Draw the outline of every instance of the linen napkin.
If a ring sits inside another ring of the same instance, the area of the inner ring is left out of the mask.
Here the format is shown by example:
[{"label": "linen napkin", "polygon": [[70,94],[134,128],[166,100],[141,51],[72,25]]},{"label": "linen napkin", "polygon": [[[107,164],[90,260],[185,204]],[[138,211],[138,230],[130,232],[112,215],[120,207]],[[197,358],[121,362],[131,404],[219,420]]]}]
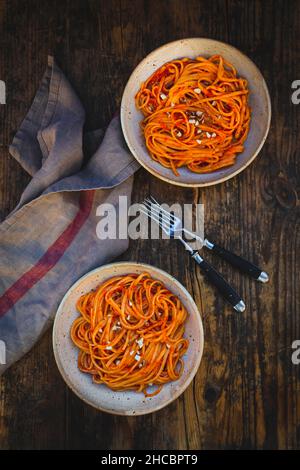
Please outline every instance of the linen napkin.
[{"label": "linen napkin", "polygon": [[[77,279],[90,270],[108,262],[128,248],[128,239],[101,240],[97,237],[96,228],[99,218],[96,213],[98,207],[104,203],[113,204],[118,214],[119,196],[126,196],[130,204],[133,174],[139,167],[124,143],[118,116],[112,120],[100,144],[102,133],[98,132],[83,136],[85,112],[72,87],[53,59],[49,56],[47,69],[30,109],[16,134],[10,147],[10,153],[32,177],[15,209],[0,226],[0,337],[1,347],[6,349],[0,365],[0,373],[28,352],[51,323],[60,301],[67,290]],[[84,163],[83,142],[84,136],[90,148],[97,148],[88,161]]]}]

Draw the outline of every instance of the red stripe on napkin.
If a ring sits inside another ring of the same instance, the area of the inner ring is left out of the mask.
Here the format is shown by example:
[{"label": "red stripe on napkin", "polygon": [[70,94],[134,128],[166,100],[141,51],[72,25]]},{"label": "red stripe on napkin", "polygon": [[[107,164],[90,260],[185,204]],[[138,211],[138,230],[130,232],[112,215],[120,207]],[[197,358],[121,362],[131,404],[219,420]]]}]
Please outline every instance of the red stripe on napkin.
[{"label": "red stripe on napkin", "polygon": [[79,200],[79,209],[74,219],[73,220],[64,231],[48,249],[45,253],[35,265],[21,276],[0,298],[0,317],[2,316],[40,280],[55,266],[74,239],[89,216],[92,208],[94,193],[94,191],[82,191]]}]

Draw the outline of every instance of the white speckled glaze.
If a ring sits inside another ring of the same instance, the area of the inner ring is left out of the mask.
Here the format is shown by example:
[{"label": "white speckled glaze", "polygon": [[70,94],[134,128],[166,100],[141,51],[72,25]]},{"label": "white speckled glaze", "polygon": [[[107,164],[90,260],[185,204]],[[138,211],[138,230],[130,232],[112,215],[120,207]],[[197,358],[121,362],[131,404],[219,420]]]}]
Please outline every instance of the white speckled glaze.
[{"label": "white speckled glaze", "polygon": [[[194,377],[200,364],[203,350],[204,340],[202,321],[197,306],[188,292],[176,279],[162,270],[146,264],[127,262],[120,262],[103,266],[92,271],[84,276],[75,283],[65,295],[57,311],[53,331],[53,345],[55,358],[60,372],[67,384],[78,397],[95,408],[110,413],[122,415],[140,415],[149,413],[159,410],[173,401],[186,389]],[[124,391],[116,392],[103,385],[94,384],[90,375],[81,372],[77,366],[78,349],[73,343],[70,337],[71,326],[78,313],[76,309],[76,302],[80,295],[89,291],[107,279],[117,275],[124,275],[130,273],[141,273],[146,271],[154,278],[163,282],[172,292],[178,296],[185,306],[189,314],[186,324],[185,336],[190,340],[189,349],[183,357],[185,365],[183,373],[179,380],[166,384],[158,395],[154,397],[146,398],[143,393],[137,393],[133,391]]]},{"label": "white speckled glaze", "polygon": [[[264,144],[269,130],[271,117],[271,107],[269,94],[264,78],[254,63],[245,55],[237,49],[225,43],[205,38],[189,38],[175,41],[162,46],[149,54],[134,70],[124,90],[121,106],[121,122],[124,136],[128,146],[132,153],[142,166],[155,176],[174,185],[196,187],[207,186],[220,183],[236,175],[245,169],[256,157]],[[247,79],[250,91],[249,101],[252,111],[252,116],[249,133],[246,141],[244,151],[237,156],[235,164],[217,171],[205,174],[197,174],[190,171],[186,168],[179,168],[180,176],[176,177],[171,170],[152,160],[148,153],[140,127],[140,122],[143,117],[141,112],[135,108],[135,96],[141,84],[157,69],[165,63],[174,59],[186,57],[193,58],[199,55],[207,57],[218,53],[234,65],[239,75]]]}]

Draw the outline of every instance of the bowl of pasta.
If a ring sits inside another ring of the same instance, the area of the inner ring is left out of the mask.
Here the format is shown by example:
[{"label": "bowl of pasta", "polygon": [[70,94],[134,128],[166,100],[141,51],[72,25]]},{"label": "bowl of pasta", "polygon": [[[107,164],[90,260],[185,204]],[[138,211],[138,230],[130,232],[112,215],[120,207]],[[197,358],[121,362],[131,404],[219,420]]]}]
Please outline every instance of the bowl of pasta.
[{"label": "bowl of pasta", "polygon": [[81,278],[66,293],[58,309],[55,319],[53,331],[53,345],[56,362],[62,376],[67,384],[77,396],[90,405],[102,411],[114,414],[133,416],[154,412],[166,406],[178,397],[189,385],[197,372],[202,356],[204,340],[202,322],[198,308],[189,293],[177,280],[167,273],[150,265],[128,262],[120,262],[103,266],[92,271]]},{"label": "bowl of pasta", "polygon": [[143,167],[157,177],[169,183],[181,186],[200,187],[220,183],[236,175],[245,169],[259,153],[265,141],[269,130],[271,117],[271,107],[269,94],[264,78],[254,63],[244,54],[232,46],[218,41],[205,38],[190,38],[175,41],[164,45],[150,53],[133,71],[124,90],[121,106],[121,123],[124,136],[130,151]]}]

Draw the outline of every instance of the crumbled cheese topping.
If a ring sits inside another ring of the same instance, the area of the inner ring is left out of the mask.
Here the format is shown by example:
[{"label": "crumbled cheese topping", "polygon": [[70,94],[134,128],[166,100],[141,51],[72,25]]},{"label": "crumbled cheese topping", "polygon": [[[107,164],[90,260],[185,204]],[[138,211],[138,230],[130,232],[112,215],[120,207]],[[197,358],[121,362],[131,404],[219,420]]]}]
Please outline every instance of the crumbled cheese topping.
[{"label": "crumbled cheese topping", "polygon": [[161,92],[160,97],[162,100],[166,100],[167,96],[163,93],[162,94]]},{"label": "crumbled cheese topping", "polygon": [[195,88],[194,91],[196,94],[201,94],[201,89],[199,88]]},{"label": "crumbled cheese topping", "polygon": [[116,324],[116,325],[113,326],[112,331],[116,331],[121,329],[121,326],[120,326]]},{"label": "crumbled cheese topping", "polygon": [[202,141],[198,139],[196,141],[200,146],[202,143]]}]

